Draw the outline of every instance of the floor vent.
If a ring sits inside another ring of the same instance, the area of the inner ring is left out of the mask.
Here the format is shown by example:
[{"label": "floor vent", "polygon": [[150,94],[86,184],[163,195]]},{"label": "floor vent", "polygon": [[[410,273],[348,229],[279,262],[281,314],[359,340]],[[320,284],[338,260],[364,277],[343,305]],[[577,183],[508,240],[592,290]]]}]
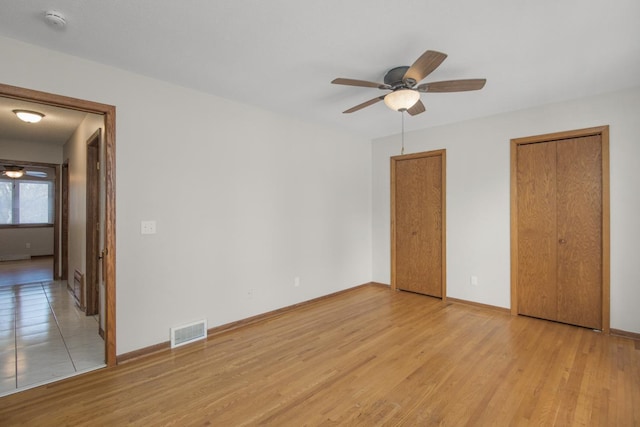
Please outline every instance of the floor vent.
[{"label": "floor vent", "polygon": [[206,338],[207,334],[207,324],[206,320],[201,320],[193,323],[170,329],[171,339],[171,348],[173,348]]}]

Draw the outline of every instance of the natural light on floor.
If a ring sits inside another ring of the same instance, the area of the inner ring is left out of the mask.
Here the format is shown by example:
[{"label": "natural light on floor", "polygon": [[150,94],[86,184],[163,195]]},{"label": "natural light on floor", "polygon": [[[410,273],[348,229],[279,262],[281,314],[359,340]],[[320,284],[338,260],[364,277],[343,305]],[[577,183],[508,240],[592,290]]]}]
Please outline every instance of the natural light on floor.
[{"label": "natural light on floor", "polygon": [[49,281],[24,285],[8,286],[0,286],[0,396],[104,366],[104,342],[98,333],[98,321],[96,316],[86,316],[75,304],[74,299],[67,289],[66,281]]}]

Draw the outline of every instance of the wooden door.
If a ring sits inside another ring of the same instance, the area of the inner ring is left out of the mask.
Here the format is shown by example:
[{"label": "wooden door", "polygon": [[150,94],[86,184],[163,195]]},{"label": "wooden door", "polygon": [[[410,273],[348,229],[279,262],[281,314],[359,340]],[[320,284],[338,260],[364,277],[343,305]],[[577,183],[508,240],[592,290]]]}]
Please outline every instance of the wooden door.
[{"label": "wooden door", "polygon": [[523,145],[518,147],[517,160],[518,198],[518,280],[519,314],[554,320],[557,318],[557,235],[556,213],[557,207],[556,198],[556,147],[554,142]]},{"label": "wooden door", "polygon": [[602,196],[601,145],[599,136],[593,135],[581,138],[565,140],[557,142],[557,187],[558,248],[557,277],[558,283],[558,321],[598,329],[602,329]]},{"label": "wooden door", "polygon": [[591,328],[608,330],[609,281],[608,276],[608,128],[604,127],[544,136],[512,140],[512,312]]},{"label": "wooden door", "polygon": [[445,297],[445,244],[444,240],[445,180],[445,150],[394,157],[391,160],[392,186],[392,288],[415,292],[441,298]]}]

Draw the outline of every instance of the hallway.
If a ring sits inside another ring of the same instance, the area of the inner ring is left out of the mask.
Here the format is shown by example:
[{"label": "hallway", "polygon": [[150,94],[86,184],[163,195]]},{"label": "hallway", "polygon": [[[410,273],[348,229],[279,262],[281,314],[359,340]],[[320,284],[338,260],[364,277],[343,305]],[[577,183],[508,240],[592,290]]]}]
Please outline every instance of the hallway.
[{"label": "hallway", "polygon": [[66,281],[45,281],[34,283],[11,286],[0,286],[0,396],[79,373],[104,366],[104,342],[98,333],[98,316],[87,316],[76,307],[74,298],[67,289]]}]

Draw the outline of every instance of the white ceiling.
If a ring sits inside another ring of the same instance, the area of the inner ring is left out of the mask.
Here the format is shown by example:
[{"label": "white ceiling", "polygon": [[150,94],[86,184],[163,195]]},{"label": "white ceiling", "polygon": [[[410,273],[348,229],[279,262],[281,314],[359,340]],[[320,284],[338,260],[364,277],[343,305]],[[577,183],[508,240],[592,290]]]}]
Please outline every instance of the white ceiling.
[{"label": "white ceiling", "polygon": [[[88,113],[44,105],[31,103],[8,98],[0,97],[0,139],[11,141],[26,141],[40,143],[47,143],[62,146],[71,136]],[[34,124],[22,122],[12,111],[16,109],[25,109],[39,112],[45,115],[41,122]]]},{"label": "white ceiling", "polygon": [[[140,0],[132,1],[44,0],[0,1],[0,34],[5,36],[75,55],[288,115],[357,132],[368,137],[377,137],[400,132],[400,116],[380,103],[347,116],[341,111],[384,93],[376,89],[331,85],[330,81],[337,76],[381,82],[386,71],[394,66],[409,65],[427,48],[447,53],[449,57],[426,81],[473,78],[487,78],[487,86],[478,92],[421,95],[428,111],[406,120],[406,129],[411,130],[638,86],[640,73],[640,1],[636,0],[385,0],[242,0],[228,1],[188,0],[180,1]],[[62,32],[44,24],[43,14],[51,8],[65,13],[68,24]]]}]

